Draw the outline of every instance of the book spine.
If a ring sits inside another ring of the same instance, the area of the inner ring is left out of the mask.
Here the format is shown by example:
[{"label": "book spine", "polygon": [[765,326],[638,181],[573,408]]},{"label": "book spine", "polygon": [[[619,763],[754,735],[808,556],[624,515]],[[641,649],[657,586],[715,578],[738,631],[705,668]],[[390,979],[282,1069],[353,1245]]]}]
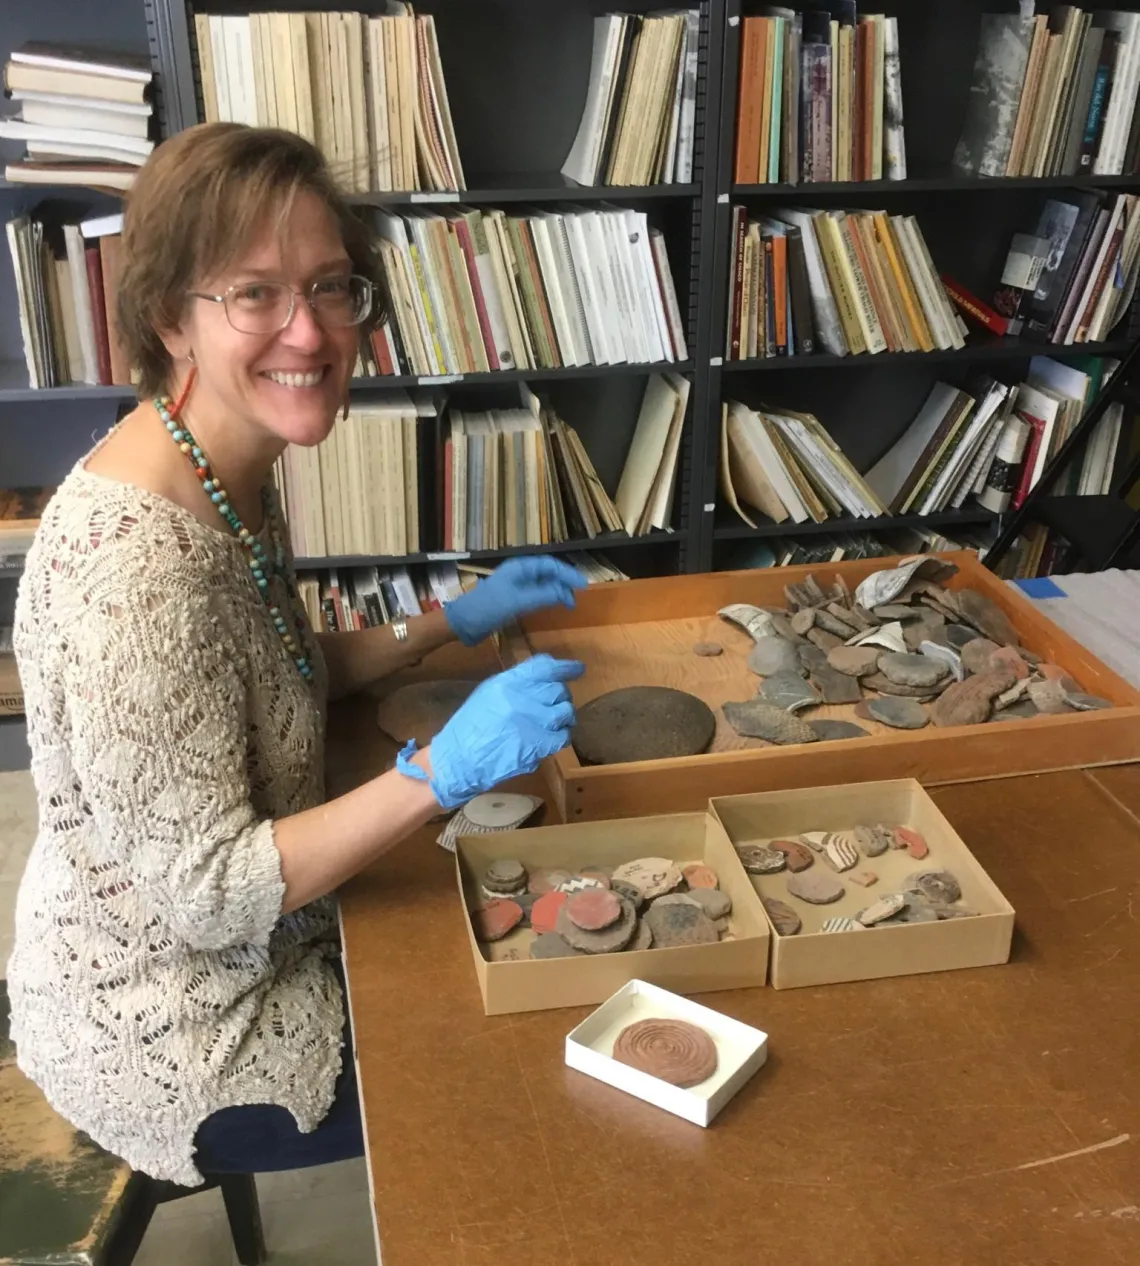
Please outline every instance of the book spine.
[{"label": "book spine", "polygon": [[1088,340],[1090,326],[1109,278],[1118,269],[1125,228],[1123,214],[1118,219],[1106,252],[1104,253],[1089,297],[1081,312],[1073,339],[1068,341],[1084,343]]},{"label": "book spine", "polygon": [[454,222],[453,229],[464,256],[468,278],[472,293],[487,359],[491,370],[499,370],[501,366],[496,345],[496,340],[489,314],[483,287],[483,280],[480,273],[471,234],[467,223],[461,219]]},{"label": "book spine", "polygon": [[898,17],[887,17],[885,25],[885,177],[893,182],[907,179],[904,109],[901,76],[901,58]]},{"label": "book spine", "polygon": [[1017,489],[1013,496],[1012,505],[1013,510],[1020,509],[1034,486],[1038,458],[1045,431],[1045,421],[1023,412],[1020,416],[1030,429],[1024,461]]},{"label": "book spine", "polygon": [[110,350],[100,252],[98,244],[86,246],[84,250],[89,290],[91,297],[91,313],[94,325],[99,385],[112,385]]},{"label": "book spine", "polygon": [[1008,510],[1020,481],[1020,471],[1024,462],[1031,429],[1029,425],[1019,417],[1011,415],[1004,427],[984,487],[977,500],[983,507],[999,515]]},{"label": "book spine", "polygon": [[1104,124],[1106,104],[1108,99],[1112,75],[1112,61],[1114,54],[1115,40],[1109,40],[1107,32],[1102,53],[1095,75],[1091,100],[1081,141],[1077,170],[1082,173],[1091,172],[1099,146]]},{"label": "book spine", "polygon": [[744,261],[744,246],[747,229],[746,213],[744,207],[735,207],[734,212],[736,227],[732,288],[729,298],[729,332],[728,355],[731,360],[741,360],[741,315]]},{"label": "book spine", "polygon": [[795,337],[795,355],[812,355],[815,350],[815,333],[805,249],[800,228],[790,228],[788,232],[788,270]]},{"label": "book spine", "polygon": [[947,293],[960,310],[999,337],[1003,337],[1008,333],[1009,323],[1008,319],[1002,316],[947,275],[943,274],[941,279]]}]

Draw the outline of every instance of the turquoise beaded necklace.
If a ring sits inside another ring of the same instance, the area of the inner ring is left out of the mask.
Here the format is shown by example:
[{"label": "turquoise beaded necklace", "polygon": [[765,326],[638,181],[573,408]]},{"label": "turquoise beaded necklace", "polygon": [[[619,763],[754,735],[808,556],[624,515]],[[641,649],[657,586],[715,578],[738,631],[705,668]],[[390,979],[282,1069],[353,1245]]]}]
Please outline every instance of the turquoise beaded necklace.
[{"label": "turquoise beaded necklace", "polygon": [[286,552],[278,530],[267,493],[262,491],[263,511],[270,526],[274,557],[270,558],[264,546],[244,525],[233,508],[222,485],[214,473],[207,456],[186,425],[179,417],[181,401],[176,406],[167,395],[154,399],[154,405],[168,432],[181,451],[188,456],[204,490],[247,554],[251,574],[276,630],[302,677],[309,682],[314,681],[314,673],[304,648],[304,619],[294,611],[296,637],[290,632],[284,613],[270,594],[270,582],[275,576],[280,578],[286,590],[289,608],[293,608],[291,587],[286,566]]}]

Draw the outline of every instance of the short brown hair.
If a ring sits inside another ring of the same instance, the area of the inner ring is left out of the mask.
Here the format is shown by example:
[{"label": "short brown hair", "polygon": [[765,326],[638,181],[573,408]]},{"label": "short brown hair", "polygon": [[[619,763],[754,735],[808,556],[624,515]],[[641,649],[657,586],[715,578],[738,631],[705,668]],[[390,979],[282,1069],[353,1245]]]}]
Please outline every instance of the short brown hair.
[{"label": "short brown hair", "polygon": [[337,221],[355,272],[369,278],[377,287],[372,323],[382,314],[384,287],[370,232],[344,200],[321,153],[303,137],[289,131],[221,122],[191,127],[161,144],[140,171],[126,199],[116,313],[124,352],[140,373],[139,392],[144,397],[167,388],[173,362],[157,331],[175,327],[181,319],[188,291],[200,278],[225,269],[241,254],[267,214],[286,212],[297,192],[308,191],[323,201]]}]

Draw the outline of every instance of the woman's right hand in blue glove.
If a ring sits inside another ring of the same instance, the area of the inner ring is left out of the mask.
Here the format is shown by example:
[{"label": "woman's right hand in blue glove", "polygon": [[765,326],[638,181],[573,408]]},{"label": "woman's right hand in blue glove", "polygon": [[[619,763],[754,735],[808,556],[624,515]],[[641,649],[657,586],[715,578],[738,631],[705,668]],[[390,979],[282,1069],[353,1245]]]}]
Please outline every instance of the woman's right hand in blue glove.
[{"label": "woman's right hand in blue glove", "polygon": [[[556,660],[548,655],[538,655],[480,684],[432,741],[430,749],[431,787],[442,808],[452,809],[509,779],[536,770],[542,760],[567,746],[576,717],[567,683],[581,676],[586,668],[580,661]],[[402,753],[400,768],[412,774]]]}]

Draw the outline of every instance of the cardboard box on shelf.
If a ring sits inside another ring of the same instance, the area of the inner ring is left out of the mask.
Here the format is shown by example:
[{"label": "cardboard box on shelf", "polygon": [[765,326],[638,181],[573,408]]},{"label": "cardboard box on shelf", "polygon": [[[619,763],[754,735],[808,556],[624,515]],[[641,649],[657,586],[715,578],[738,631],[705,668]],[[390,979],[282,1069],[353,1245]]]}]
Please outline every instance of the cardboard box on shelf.
[{"label": "cardboard box on shelf", "polygon": [[[748,876],[760,896],[779,899],[794,909],[804,922],[800,933],[784,937],[772,928],[769,980],[775,989],[827,984],[1005,963],[1008,959],[1016,913],[919,782],[909,779],[829,787],[817,787],[712,799],[710,808],[735,846],[792,838],[807,832],[851,831],[855,826],[907,826],[920,833],[929,847],[929,856],[917,861],[904,850],[891,849],[876,858],[861,858],[852,872],[835,875],[846,891],[840,900],[828,905],[809,905],[788,893],[788,872]],[[836,916],[852,917],[884,894],[906,888],[910,874],[925,870],[949,870],[962,890],[961,906],[977,911],[976,916],[838,932],[820,932],[823,921]],[[864,870],[875,871],[880,881],[867,889],[852,882],[849,874]],[[831,870],[821,857],[813,865]]]},{"label": "cardboard box on shelf", "polygon": [[[599,1004],[633,978],[686,994],[765,984],[770,930],[762,906],[721,825],[708,813],[688,814],[562,825],[460,837],[457,842],[456,869],[463,914],[486,1015]],[[581,956],[535,961],[528,956],[534,932],[518,928],[499,941],[483,944],[477,937],[469,912],[483,904],[480,879],[490,862],[517,857],[528,869],[563,868],[573,872],[590,865],[614,866],[643,857],[664,857],[680,863],[703,862],[716,871],[720,887],[732,900],[728,937],[720,943]]]}]

